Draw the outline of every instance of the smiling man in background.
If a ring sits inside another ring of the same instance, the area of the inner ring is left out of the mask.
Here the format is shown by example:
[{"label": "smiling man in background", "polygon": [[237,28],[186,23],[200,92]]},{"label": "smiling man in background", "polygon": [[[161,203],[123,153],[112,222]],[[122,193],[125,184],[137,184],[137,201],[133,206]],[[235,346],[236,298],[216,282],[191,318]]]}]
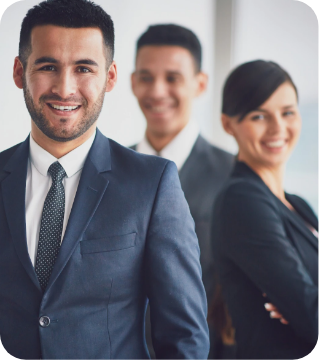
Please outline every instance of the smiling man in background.
[{"label": "smiling man in background", "polygon": [[[211,246],[211,215],[214,201],[217,194],[231,170],[234,156],[208,143],[199,133],[198,127],[191,115],[193,101],[205,91],[207,86],[207,76],[202,70],[202,52],[200,43],[196,35],[188,29],[174,24],[152,25],[138,39],[136,49],[136,67],[131,79],[133,92],[145,117],[147,124],[145,136],[140,143],[131,147],[141,153],[160,156],[175,162],[178,168],[181,185],[195,222],[195,230],[198,237],[201,254],[200,258],[203,274],[203,282],[207,293],[208,305],[212,301],[215,285],[215,276]],[[217,347],[212,344],[211,353],[213,357],[221,355],[216,352]],[[147,322],[147,340],[151,343],[149,324]]]},{"label": "smiling man in background", "polygon": [[201,277],[198,245],[192,219],[181,189],[176,168],[172,162],[156,157],[142,155],[126,148],[103,136],[96,127],[103,103],[105,93],[113,90],[117,79],[117,69],[114,60],[114,32],[112,19],[102,8],[87,0],[47,0],[29,10],[23,21],[20,35],[19,54],[14,63],[14,81],[18,88],[23,89],[26,105],[31,117],[31,132],[26,141],[0,153],[0,336],[5,349],[15,357],[26,359],[72,359],[145,358],[149,357],[144,338],[145,309],[149,298],[152,314],[154,347],[157,358],[206,358],[209,349],[208,332],[206,321],[206,299]]}]

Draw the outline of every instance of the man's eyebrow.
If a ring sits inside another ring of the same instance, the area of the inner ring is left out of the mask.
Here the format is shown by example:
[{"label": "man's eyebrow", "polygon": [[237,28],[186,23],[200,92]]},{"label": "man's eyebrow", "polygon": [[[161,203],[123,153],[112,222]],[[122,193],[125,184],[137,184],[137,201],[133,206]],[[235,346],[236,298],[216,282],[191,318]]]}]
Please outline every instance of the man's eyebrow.
[{"label": "man's eyebrow", "polygon": [[36,65],[44,63],[55,63],[55,64],[59,62],[54,58],[50,57],[43,56],[45,57],[42,57],[35,60],[34,65]]},{"label": "man's eyebrow", "polygon": [[150,74],[150,71],[146,69],[140,69],[142,70],[137,70],[136,73],[139,74]]},{"label": "man's eyebrow", "polygon": [[176,70],[170,70],[172,71],[168,70],[167,73],[170,75],[177,75],[182,76],[182,73]]},{"label": "man's eyebrow", "polygon": [[[166,73],[170,75],[177,75],[182,76],[182,73],[177,70],[167,70]],[[149,70],[145,69],[140,69],[142,70],[137,70],[136,73],[139,74],[151,74],[151,72]]]},{"label": "man's eyebrow", "polygon": [[98,63],[93,60],[89,59],[80,59],[82,60],[78,60],[73,63],[76,65],[88,65],[97,66],[97,67],[99,66]]},{"label": "man's eyebrow", "polygon": [[[52,63],[57,64],[58,62],[58,60],[54,58],[45,56],[42,57],[35,60],[34,65],[36,65],[44,63]],[[98,65],[94,60],[88,59],[81,59],[74,62],[75,65],[87,65],[98,66]]]}]

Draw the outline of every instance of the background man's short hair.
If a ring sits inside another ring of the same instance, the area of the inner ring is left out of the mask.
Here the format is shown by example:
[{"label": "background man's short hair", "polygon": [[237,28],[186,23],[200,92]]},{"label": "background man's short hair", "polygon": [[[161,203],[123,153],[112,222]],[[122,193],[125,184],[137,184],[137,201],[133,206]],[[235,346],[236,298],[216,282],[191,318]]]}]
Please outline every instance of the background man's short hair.
[{"label": "background man's short hair", "polygon": [[114,56],[114,28],[112,19],[101,7],[88,0],[46,0],[30,9],[23,20],[20,33],[19,52],[19,57],[24,67],[26,68],[27,60],[31,52],[31,32],[34,27],[44,25],[53,25],[68,28],[85,28],[83,27],[99,28],[102,32],[105,45],[108,49],[107,54],[107,63],[110,64]]},{"label": "background man's short hair", "polygon": [[179,46],[189,50],[195,61],[196,71],[201,71],[202,51],[200,42],[196,35],[190,30],[184,27],[178,25],[172,24],[159,24],[157,25],[153,25],[148,28],[146,32],[143,33],[137,41],[136,54],[141,47],[149,45],[152,46]]}]

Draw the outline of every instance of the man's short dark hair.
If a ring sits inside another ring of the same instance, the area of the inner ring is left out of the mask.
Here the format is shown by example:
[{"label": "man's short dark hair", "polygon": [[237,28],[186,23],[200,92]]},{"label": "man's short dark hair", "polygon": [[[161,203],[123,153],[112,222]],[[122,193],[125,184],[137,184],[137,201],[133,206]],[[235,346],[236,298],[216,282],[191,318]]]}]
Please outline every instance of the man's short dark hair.
[{"label": "man's short dark hair", "polygon": [[190,30],[184,27],[178,25],[172,24],[159,24],[150,26],[140,37],[137,42],[136,55],[141,47],[149,45],[150,46],[179,46],[189,50],[195,61],[196,71],[201,71],[202,51],[200,42],[196,35]]},{"label": "man's short dark hair", "polygon": [[33,28],[37,26],[50,25],[58,26],[66,28],[99,28],[102,32],[105,45],[107,49],[107,63],[110,64],[114,56],[114,28],[112,19],[101,7],[88,0],[46,0],[30,9],[23,20],[20,33],[19,52],[19,57],[24,67],[26,67],[27,60],[31,52],[31,33]]}]

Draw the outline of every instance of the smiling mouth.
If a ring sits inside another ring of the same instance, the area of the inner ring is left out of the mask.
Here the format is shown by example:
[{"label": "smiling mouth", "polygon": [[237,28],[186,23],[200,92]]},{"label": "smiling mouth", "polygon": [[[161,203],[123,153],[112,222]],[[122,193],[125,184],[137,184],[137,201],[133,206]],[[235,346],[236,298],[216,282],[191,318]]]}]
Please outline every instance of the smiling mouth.
[{"label": "smiling mouth", "polygon": [[145,108],[149,111],[150,111],[155,114],[161,114],[171,110],[174,107],[170,105],[159,105],[155,106],[151,105],[146,105]]},{"label": "smiling mouth", "polygon": [[62,111],[68,112],[76,110],[81,107],[81,105],[73,106],[61,106],[48,103],[46,104],[53,109],[57,110]]},{"label": "smiling mouth", "polygon": [[270,148],[276,149],[277,148],[282,148],[286,143],[286,141],[284,140],[279,140],[275,141],[265,142],[265,145]]}]

